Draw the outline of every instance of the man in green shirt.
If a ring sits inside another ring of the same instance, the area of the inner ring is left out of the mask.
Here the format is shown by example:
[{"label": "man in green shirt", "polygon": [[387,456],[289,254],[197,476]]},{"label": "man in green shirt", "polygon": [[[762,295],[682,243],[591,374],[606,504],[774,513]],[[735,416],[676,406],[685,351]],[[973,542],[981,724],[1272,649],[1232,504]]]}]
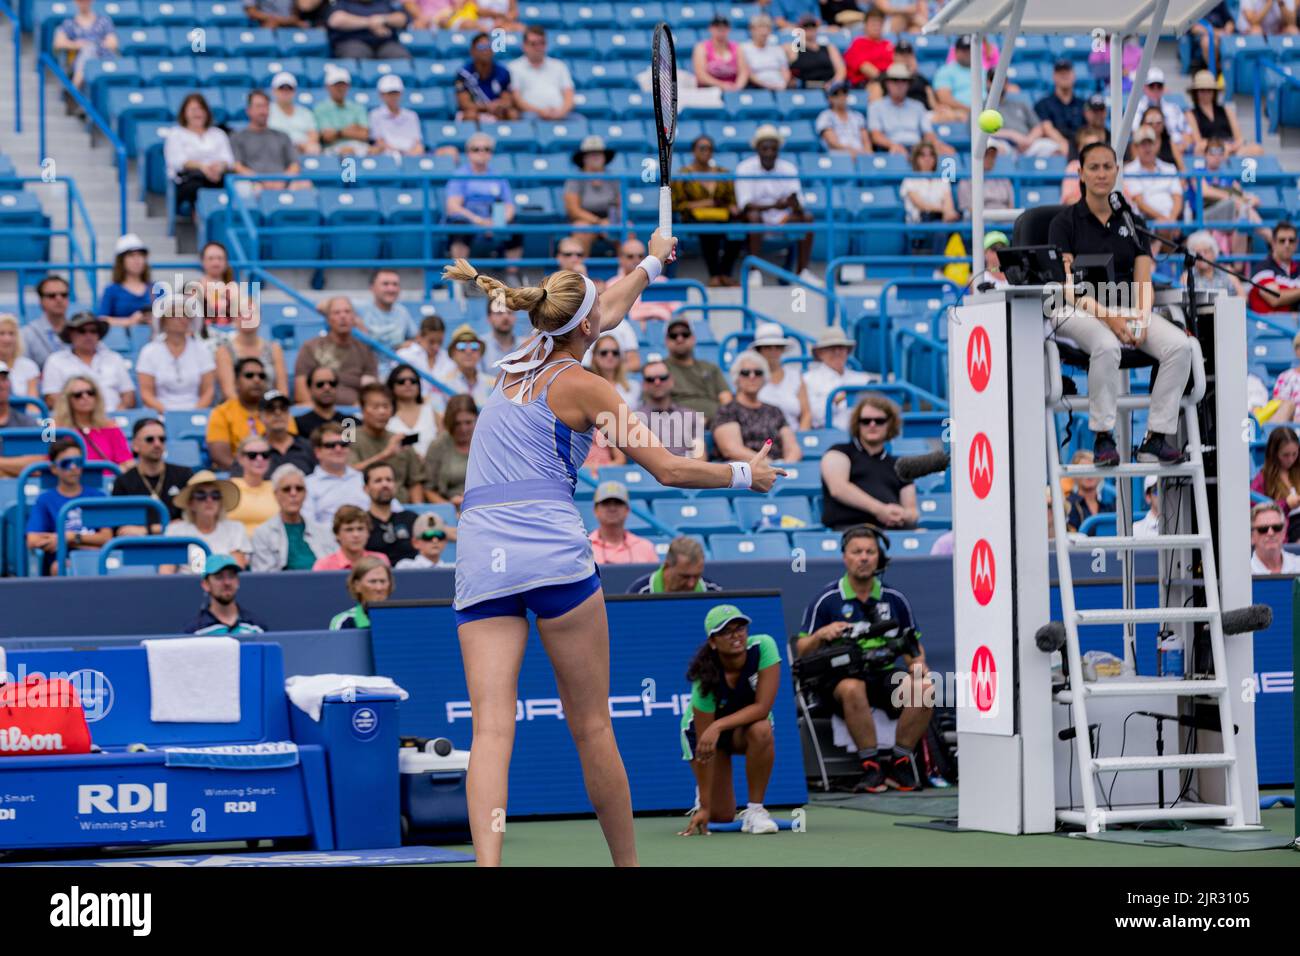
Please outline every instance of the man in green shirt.
[{"label": "man in green shirt", "polygon": [[394,409],[393,397],[387,386],[379,383],[371,383],[361,388],[362,428],[358,429],[350,449],[349,463],[363,474],[368,466],[381,462],[392,466],[398,499],[402,503],[424,503],[425,468],[423,460],[414,453],[413,445],[403,441],[407,437],[386,430]]},{"label": "man in green shirt", "polygon": [[347,99],[351,80],[350,73],[345,69],[334,64],[327,64],[325,72],[325,82],[329,96],[315,107],[314,114],[321,141],[326,151],[338,155],[366,155],[369,149],[368,117],[364,107]]},{"label": "man in green shirt", "polygon": [[694,358],[695,336],[690,322],[682,317],[669,322],[666,331],[666,346],[670,355],[666,362],[673,377],[672,401],[704,415],[709,428],[720,405],[731,402],[733,397],[724,374],[716,364]]},{"label": "man in green shirt", "polygon": [[722,590],[719,585],[703,577],[705,561],[703,548],[699,540],[685,535],[679,535],[669,544],[663,564],[653,572],[634,581],[626,593],[633,594],[685,593],[697,593]]}]

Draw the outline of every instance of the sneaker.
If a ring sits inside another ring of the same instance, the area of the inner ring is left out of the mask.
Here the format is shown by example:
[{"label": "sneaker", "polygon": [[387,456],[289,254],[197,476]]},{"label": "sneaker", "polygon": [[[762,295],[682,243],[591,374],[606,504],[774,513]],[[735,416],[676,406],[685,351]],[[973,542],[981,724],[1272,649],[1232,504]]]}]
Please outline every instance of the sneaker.
[{"label": "sneaker", "polygon": [[1183,461],[1186,457],[1182,451],[1168,441],[1165,436],[1159,433],[1149,431],[1136,453],[1136,461],[1143,463],[1175,464]]},{"label": "sneaker", "polygon": [[742,821],[741,832],[758,834],[777,833],[779,828],[777,824],[771,817],[766,808],[760,805],[752,808],[747,808],[740,814]]},{"label": "sneaker", "polygon": [[859,792],[878,793],[885,792],[888,788],[884,774],[879,763],[874,760],[868,759],[862,761],[863,777],[854,790]]},{"label": "sneaker", "polygon": [[888,768],[886,776],[886,785],[904,792],[921,789],[920,777],[914,756],[903,756],[895,755]]},{"label": "sneaker", "polygon": [[761,288],[764,282],[762,273],[758,269],[753,269],[748,273],[747,282],[749,288]]},{"label": "sneaker", "polygon": [[1096,432],[1093,451],[1095,467],[1113,467],[1118,465],[1119,459],[1117,447],[1112,434],[1108,432]]}]

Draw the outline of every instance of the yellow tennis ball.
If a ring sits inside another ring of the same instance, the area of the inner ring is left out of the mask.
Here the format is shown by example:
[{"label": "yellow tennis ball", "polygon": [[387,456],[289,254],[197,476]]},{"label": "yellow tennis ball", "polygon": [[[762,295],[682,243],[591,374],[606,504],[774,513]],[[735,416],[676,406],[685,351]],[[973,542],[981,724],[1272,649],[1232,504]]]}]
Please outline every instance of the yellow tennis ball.
[{"label": "yellow tennis ball", "polygon": [[985,132],[990,134],[995,133],[1003,127],[1003,118],[1000,112],[992,109],[988,109],[981,112],[978,118],[980,128]]}]

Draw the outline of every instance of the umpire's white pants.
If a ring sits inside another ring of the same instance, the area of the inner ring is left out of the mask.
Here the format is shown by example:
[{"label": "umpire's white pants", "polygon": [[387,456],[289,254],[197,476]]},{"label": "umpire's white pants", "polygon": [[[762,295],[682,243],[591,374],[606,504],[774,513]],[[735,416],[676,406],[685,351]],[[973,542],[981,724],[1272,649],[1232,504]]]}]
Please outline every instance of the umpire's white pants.
[{"label": "umpire's white pants", "polygon": [[[1090,313],[1076,311],[1056,327],[1058,336],[1072,340],[1090,356],[1088,375],[1089,426],[1092,431],[1111,431],[1115,425],[1120,379],[1121,342],[1110,328]],[[1160,361],[1159,373],[1152,391],[1148,419],[1148,431],[1171,435],[1177,432],[1179,405],[1191,371],[1192,352],[1190,340],[1182,329],[1159,315],[1152,315],[1146,338],[1139,349]]]}]

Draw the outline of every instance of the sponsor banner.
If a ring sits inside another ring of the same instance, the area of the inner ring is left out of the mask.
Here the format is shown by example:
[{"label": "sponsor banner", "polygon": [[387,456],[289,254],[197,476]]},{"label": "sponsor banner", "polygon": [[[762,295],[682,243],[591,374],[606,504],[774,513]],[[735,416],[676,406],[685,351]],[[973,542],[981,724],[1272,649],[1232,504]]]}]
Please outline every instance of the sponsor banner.
[{"label": "sponsor banner", "polygon": [[1005,303],[997,302],[959,308],[949,334],[954,539],[953,580],[956,667],[967,676],[969,691],[958,705],[958,731],[1006,736],[1014,732],[1012,595],[1011,482],[1008,350]]}]

